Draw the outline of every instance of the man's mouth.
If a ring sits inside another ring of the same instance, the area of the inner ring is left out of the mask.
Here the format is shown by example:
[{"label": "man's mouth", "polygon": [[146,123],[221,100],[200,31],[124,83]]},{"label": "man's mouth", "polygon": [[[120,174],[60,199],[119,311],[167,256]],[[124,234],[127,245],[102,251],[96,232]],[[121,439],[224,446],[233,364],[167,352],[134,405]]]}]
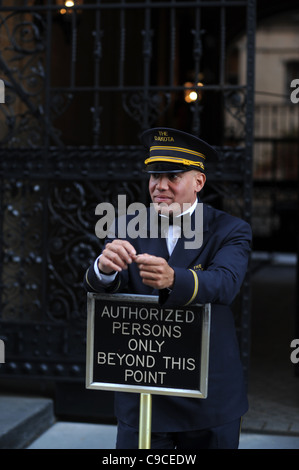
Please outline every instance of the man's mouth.
[{"label": "man's mouth", "polygon": [[154,197],[154,202],[159,203],[163,203],[170,204],[172,200],[170,197],[163,195],[157,195],[155,196]]}]

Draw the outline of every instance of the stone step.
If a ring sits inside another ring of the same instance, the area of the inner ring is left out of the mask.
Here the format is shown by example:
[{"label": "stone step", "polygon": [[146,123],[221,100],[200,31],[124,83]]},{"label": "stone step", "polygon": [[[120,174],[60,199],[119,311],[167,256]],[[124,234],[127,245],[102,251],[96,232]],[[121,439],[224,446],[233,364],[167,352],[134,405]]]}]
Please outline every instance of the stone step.
[{"label": "stone step", "polygon": [[20,449],[25,448],[34,440],[38,437],[55,422],[54,409],[52,400],[47,398],[21,396],[15,395],[0,395],[0,449]]}]

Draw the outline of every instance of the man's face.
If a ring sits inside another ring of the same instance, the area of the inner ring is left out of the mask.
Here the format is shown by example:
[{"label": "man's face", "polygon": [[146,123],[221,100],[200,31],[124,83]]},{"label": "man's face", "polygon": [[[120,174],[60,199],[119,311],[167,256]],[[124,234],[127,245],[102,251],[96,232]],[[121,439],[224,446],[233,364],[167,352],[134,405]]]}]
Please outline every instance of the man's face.
[{"label": "man's face", "polygon": [[[206,178],[204,174],[195,170],[178,173],[157,173],[151,174],[149,185],[149,192],[153,203],[157,211],[167,215],[171,212],[174,213],[179,213],[185,210],[195,202],[197,196],[197,192],[201,190],[205,183]],[[172,206],[171,211],[168,206]]]}]

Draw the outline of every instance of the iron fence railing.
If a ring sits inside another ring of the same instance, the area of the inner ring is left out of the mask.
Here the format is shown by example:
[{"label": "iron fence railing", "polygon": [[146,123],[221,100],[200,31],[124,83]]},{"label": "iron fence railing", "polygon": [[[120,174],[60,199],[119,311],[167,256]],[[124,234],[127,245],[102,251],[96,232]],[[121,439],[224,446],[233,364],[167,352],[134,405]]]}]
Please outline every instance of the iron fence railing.
[{"label": "iron fence railing", "polygon": [[[6,363],[0,366],[0,375],[74,379],[83,377],[85,354],[85,296],[81,284],[84,271],[102,245],[94,234],[95,208],[100,201],[113,201],[118,193],[128,194],[128,203],[137,200],[146,201],[147,183],[142,171],[143,151],[137,138],[143,129],[157,125],[180,128],[205,138],[219,149],[219,161],[210,164],[204,199],[250,221],[251,213],[254,82],[255,1],[173,1],[150,1],[80,2],[69,12],[61,14],[55,2],[39,2],[20,1],[0,6],[0,77],[5,83],[5,104],[0,105],[0,176],[1,180],[0,241],[2,248],[0,274],[1,290],[0,335],[6,346]],[[233,85],[226,80],[227,45],[240,28],[247,35],[247,81],[241,85]],[[236,306],[236,319],[244,368],[248,369],[250,342],[250,291],[248,274]],[[240,138],[237,143],[226,139],[223,124],[226,110],[242,124]],[[184,100],[189,90],[198,91],[197,99],[191,103]]]}]

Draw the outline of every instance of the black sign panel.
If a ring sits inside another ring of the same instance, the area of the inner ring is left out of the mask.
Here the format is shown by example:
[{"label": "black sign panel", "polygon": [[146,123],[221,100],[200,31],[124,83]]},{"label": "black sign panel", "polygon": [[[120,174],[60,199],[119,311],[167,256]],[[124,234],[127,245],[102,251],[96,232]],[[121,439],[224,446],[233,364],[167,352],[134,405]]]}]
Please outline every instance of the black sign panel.
[{"label": "black sign panel", "polygon": [[191,307],[163,308],[157,304],[157,297],[120,294],[108,295],[88,294],[87,358],[86,384],[87,388],[145,393],[151,393],[186,396],[205,398],[207,394],[208,361],[209,353],[210,315],[210,305],[196,305]]}]

